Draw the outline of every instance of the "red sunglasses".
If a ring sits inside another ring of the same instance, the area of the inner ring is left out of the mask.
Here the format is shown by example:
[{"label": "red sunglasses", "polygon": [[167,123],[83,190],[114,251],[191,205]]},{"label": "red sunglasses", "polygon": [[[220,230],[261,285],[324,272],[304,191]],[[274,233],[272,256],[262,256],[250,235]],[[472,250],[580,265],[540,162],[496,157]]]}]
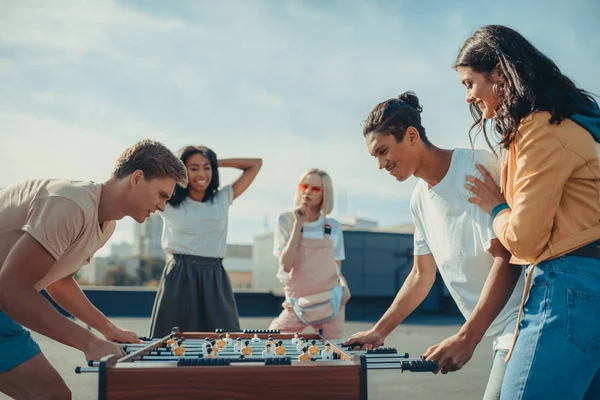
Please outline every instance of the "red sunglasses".
[{"label": "red sunglasses", "polygon": [[303,183],[300,183],[299,186],[300,191],[303,193],[307,191],[309,189],[312,194],[316,195],[322,192],[322,188],[318,186],[311,186],[307,184]]}]

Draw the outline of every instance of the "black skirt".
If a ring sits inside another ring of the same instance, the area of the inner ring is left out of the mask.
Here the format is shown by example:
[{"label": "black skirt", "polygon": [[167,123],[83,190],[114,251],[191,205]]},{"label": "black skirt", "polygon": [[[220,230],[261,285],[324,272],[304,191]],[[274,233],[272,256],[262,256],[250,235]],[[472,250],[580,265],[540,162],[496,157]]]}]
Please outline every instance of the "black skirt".
[{"label": "black skirt", "polygon": [[223,266],[221,258],[214,258],[190,255],[175,254],[168,259],[162,275],[153,309],[150,330],[150,337],[157,338],[167,336],[171,331],[173,327],[179,327],[181,332],[213,332],[217,329],[239,330],[240,326],[236,303],[229,278]]}]

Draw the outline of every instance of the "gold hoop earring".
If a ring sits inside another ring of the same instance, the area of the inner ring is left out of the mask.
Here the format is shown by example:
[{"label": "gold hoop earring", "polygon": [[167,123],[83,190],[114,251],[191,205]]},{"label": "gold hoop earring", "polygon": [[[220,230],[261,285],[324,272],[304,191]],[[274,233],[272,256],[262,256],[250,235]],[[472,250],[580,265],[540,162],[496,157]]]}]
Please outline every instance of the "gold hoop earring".
[{"label": "gold hoop earring", "polygon": [[492,89],[493,94],[498,98],[499,98],[503,95],[503,91],[504,92],[502,88],[498,83],[494,83]]}]

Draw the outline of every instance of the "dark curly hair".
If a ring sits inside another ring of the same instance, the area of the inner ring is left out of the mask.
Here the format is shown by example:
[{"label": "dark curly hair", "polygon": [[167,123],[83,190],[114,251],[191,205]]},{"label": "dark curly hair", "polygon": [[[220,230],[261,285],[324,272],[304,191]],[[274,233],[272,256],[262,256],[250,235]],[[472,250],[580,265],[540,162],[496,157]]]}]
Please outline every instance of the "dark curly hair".
[{"label": "dark curly hair", "polygon": [[[189,157],[195,154],[200,154],[206,157],[210,162],[212,173],[211,181],[206,190],[204,198],[201,202],[213,202],[215,196],[218,192],[220,183],[219,179],[218,162],[217,156],[215,152],[209,148],[204,146],[186,146],[180,150],[178,155],[183,164],[187,166],[187,161]],[[183,187],[177,186],[173,195],[167,202],[174,207],[178,207],[185,199],[189,194],[189,186]]]},{"label": "dark curly hair", "polygon": [[373,132],[379,133],[385,135],[393,135],[398,143],[402,142],[407,129],[411,126],[417,129],[422,141],[428,146],[432,146],[426,135],[425,128],[422,126],[420,114],[423,108],[419,105],[419,100],[415,93],[411,91],[407,91],[398,96],[398,98],[390,99],[380,103],[372,110],[364,124],[363,133],[364,137]]},{"label": "dark curly hair", "polygon": [[[536,110],[544,110],[551,113],[550,123],[559,123],[564,119],[597,104],[591,94],[577,87],[568,77],[564,75],[553,61],[543,54],[524,37],[513,29],[499,25],[489,25],[478,29],[462,46],[453,67],[470,67],[476,72],[483,73],[489,78],[495,69],[501,77],[496,95],[501,100],[493,122],[496,133],[500,135],[499,145],[507,149],[518,134],[518,129],[521,119]],[[488,146],[494,150],[486,131],[486,122],[480,109],[472,102],[469,107],[475,122],[470,129],[469,136],[473,144],[472,131],[477,128],[477,134],[482,130]]]}]

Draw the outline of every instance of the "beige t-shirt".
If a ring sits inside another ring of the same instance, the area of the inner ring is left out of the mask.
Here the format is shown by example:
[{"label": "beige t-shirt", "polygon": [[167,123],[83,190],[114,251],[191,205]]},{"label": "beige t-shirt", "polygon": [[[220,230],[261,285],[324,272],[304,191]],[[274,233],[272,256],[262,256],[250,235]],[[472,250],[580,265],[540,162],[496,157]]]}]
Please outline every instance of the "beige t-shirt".
[{"label": "beige t-shirt", "polygon": [[101,184],[90,182],[84,182],[54,179],[38,179],[19,182],[0,190],[0,265],[2,265],[18,239],[26,232],[36,239],[52,256],[56,261],[49,271],[34,287],[38,290],[42,290],[56,281],[72,274],[88,263],[96,251],[103,246],[113,233],[116,225],[115,221],[104,222],[101,228],[98,219],[98,209],[101,192]]}]

